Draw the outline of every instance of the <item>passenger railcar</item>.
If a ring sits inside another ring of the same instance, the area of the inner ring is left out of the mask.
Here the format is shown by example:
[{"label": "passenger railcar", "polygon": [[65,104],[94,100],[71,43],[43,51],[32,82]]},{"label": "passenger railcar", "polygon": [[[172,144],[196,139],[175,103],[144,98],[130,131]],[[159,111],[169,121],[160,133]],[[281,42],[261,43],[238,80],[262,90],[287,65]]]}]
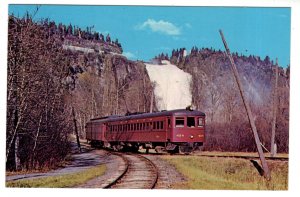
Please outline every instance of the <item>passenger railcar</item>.
[{"label": "passenger railcar", "polygon": [[114,116],[91,119],[86,126],[86,137],[92,146],[106,146],[111,147],[117,150],[126,149],[137,151],[141,145],[148,151],[150,148],[154,148],[158,151],[164,149],[170,152],[176,152],[180,151],[185,152],[189,152],[195,147],[203,145],[205,138],[205,114],[199,111],[183,109],[174,110],[151,113],[147,113],[124,116]]}]

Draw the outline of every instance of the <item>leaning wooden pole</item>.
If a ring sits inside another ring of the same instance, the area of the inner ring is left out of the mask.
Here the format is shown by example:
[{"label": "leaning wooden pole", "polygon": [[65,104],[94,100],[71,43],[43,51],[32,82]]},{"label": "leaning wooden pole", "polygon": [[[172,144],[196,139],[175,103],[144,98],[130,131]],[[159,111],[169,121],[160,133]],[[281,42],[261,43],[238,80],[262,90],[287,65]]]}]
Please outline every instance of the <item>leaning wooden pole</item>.
[{"label": "leaning wooden pole", "polygon": [[253,117],[252,112],[248,103],[245,98],[245,94],[241,83],[237,69],[228,47],[226,41],[222,32],[222,30],[219,30],[222,40],[226,50],[226,53],[230,61],[232,70],[239,89],[242,99],[243,102],[246,109],[247,114],[248,118],[255,140],[259,156],[261,161],[262,167],[264,171],[264,177],[268,180],[272,179],[271,178],[269,169],[262,149],[261,144],[257,131]]},{"label": "leaning wooden pole", "polygon": [[272,126],[271,143],[271,157],[274,157],[276,155],[275,144],[275,136],[276,124],[277,108],[277,97],[278,81],[278,61],[276,58],[276,63],[275,79],[275,83],[273,97],[273,117]]}]

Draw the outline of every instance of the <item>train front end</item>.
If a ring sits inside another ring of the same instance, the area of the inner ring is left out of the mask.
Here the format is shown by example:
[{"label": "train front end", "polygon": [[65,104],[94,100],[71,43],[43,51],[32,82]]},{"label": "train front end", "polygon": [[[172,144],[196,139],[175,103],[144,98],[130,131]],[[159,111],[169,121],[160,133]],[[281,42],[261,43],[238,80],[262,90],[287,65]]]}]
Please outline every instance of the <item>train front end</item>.
[{"label": "train front end", "polygon": [[175,114],[172,118],[172,123],[170,131],[170,145],[166,148],[170,150],[177,152],[178,150],[182,152],[190,152],[195,149],[202,146],[205,140],[205,114],[199,111],[186,111],[186,113],[181,113]]}]

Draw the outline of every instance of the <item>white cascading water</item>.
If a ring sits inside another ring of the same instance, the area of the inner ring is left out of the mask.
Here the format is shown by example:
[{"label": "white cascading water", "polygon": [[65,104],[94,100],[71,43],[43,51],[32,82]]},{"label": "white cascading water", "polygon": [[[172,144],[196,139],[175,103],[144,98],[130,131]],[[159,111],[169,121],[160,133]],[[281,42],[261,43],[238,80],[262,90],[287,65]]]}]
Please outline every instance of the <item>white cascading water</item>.
[{"label": "white cascading water", "polygon": [[147,64],[146,62],[146,68],[151,81],[155,84],[154,92],[156,100],[156,105],[159,110],[165,110],[180,109],[185,108],[192,103],[192,96],[190,90],[190,85],[192,77],[190,74],[185,72],[169,62],[170,61],[162,61],[163,65]]}]

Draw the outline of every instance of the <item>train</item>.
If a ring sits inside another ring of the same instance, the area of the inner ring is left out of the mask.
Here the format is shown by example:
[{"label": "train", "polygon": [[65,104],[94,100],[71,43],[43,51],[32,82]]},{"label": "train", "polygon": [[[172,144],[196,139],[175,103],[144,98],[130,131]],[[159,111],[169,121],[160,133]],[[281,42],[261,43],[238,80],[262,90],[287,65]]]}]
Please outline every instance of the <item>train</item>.
[{"label": "train", "polygon": [[202,146],[205,140],[205,113],[196,110],[188,109],[175,109],[177,110],[172,110],[149,113],[131,114],[120,116],[115,115],[91,119],[86,125],[86,138],[92,147],[108,147],[117,151],[126,150],[136,152],[141,148],[145,148],[146,152],[153,148],[156,152],[161,152],[166,151],[170,153],[176,153],[180,152],[187,153],[191,152],[197,148]]}]

